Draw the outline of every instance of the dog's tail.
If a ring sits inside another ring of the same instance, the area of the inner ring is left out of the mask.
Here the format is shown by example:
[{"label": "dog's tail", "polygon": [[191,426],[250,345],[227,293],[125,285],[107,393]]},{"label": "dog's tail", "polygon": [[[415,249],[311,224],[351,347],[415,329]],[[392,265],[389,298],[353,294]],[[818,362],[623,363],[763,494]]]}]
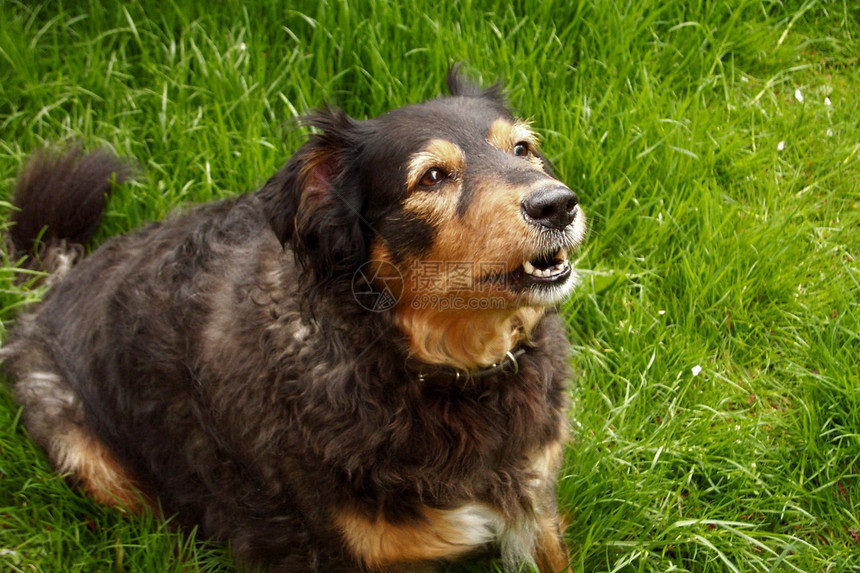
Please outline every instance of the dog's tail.
[{"label": "dog's tail", "polygon": [[78,145],[64,150],[44,149],[33,156],[17,180],[12,202],[13,208],[8,236],[16,258],[28,255],[23,266],[53,272],[72,262],[67,254],[79,252],[97,230],[106,206],[107,198],[115,183],[127,181],[132,175],[131,165],[104,148],[85,154]]}]

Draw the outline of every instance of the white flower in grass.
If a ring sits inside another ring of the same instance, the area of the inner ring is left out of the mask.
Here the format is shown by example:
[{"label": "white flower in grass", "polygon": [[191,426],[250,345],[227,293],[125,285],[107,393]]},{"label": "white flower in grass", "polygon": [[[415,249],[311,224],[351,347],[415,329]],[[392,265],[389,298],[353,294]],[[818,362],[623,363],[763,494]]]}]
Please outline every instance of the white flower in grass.
[{"label": "white flower in grass", "polygon": [[804,101],[804,97],[801,90],[799,88],[795,90],[794,95],[795,98],[798,102],[803,103]]},{"label": "white flower in grass", "polygon": [[695,365],[691,370],[693,376],[696,377],[701,373],[702,369],[702,367],[698,365]]},{"label": "white flower in grass", "polygon": [[777,146],[777,150],[780,151],[784,150],[785,148],[785,141],[780,141]]}]

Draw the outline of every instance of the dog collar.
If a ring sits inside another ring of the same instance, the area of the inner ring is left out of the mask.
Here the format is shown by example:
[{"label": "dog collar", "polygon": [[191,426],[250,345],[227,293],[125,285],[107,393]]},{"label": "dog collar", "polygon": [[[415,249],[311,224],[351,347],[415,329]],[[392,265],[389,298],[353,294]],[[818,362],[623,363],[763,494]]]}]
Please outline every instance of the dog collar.
[{"label": "dog collar", "polygon": [[428,378],[433,377],[447,376],[452,378],[456,381],[466,380],[485,377],[500,373],[509,373],[516,374],[519,369],[518,359],[522,357],[526,351],[526,347],[522,347],[514,351],[508,351],[502,361],[477,370],[464,370],[442,366],[435,366],[424,364],[416,368],[419,380],[423,382]]}]

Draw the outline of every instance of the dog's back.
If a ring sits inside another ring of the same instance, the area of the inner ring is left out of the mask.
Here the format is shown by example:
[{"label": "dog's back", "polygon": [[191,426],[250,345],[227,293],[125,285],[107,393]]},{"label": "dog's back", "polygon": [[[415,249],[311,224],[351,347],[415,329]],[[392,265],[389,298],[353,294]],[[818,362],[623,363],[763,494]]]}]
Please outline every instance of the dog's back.
[{"label": "dog's back", "polygon": [[[200,334],[217,319],[215,310],[222,305],[233,308],[234,289],[242,288],[243,278],[251,289],[260,287],[256,279],[266,256],[273,265],[289,267],[256,199],[251,196],[205,205],[150,226],[135,234],[113,238],[100,248],[98,256],[81,259],[84,244],[97,229],[111,186],[129,175],[128,164],[103,150],[86,155],[75,149],[63,153],[41,152],[28,164],[16,189],[14,223],[10,237],[18,253],[29,253],[28,262],[48,272],[51,287],[35,314],[22,316],[2,350],[6,368],[17,380],[14,393],[24,407],[24,422],[32,436],[48,453],[55,465],[102,503],[121,504],[138,511],[151,495],[169,503],[174,486],[151,487],[166,478],[151,473],[161,462],[170,468],[163,474],[186,487],[194,487],[189,470],[170,458],[166,450],[185,443],[190,422],[200,414],[191,411],[193,402],[182,397],[193,388],[191,365],[195,363]],[[136,378],[132,385],[122,381],[130,374]],[[142,459],[140,452],[149,452],[154,460]]]}]

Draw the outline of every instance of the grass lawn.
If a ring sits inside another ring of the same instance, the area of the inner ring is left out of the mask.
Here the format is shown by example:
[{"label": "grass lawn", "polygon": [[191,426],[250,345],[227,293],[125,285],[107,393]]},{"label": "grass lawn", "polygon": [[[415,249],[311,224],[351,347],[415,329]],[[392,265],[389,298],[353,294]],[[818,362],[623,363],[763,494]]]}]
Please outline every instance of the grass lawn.
[{"label": "grass lawn", "polygon": [[[559,487],[574,571],[593,572],[827,572],[860,571],[860,63],[860,3],[853,1],[756,0],[671,2],[656,0],[527,0],[495,6],[475,1],[318,0],[303,2],[78,1],[37,3],[0,0],[0,196],[6,197],[27,154],[48,142],[80,139],[89,147],[105,144],[140,162],[143,175],[112,198],[99,240],[161,217],[178,206],[254,189],[283,163],[304,136],[290,124],[294,117],[330,101],[359,119],[440,93],[448,65],[459,60],[486,83],[501,79],[513,105],[534,122],[563,180],[578,189],[592,228],[577,263],[586,279],[565,308],[578,378],[573,394],[572,437]],[[109,572],[232,571],[228,551],[148,519],[131,519],[97,506],[68,488],[25,434],[6,384],[0,384],[0,571]],[[40,295],[16,283],[15,260],[0,265],[0,337],[23,306]],[[449,571],[497,571],[497,564],[481,562]]]}]

